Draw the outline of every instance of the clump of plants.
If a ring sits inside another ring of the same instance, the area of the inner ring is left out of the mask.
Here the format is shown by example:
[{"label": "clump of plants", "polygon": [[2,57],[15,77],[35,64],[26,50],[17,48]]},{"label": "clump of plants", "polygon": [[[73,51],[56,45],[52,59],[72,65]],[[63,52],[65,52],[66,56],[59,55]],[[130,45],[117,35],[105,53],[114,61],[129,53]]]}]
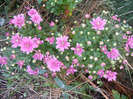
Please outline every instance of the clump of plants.
[{"label": "clump of plants", "polygon": [[[12,18],[9,23],[17,29],[17,33],[13,32],[4,34],[8,37],[6,42],[10,47],[5,47],[1,49],[1,53],[0,60],[1,68],[5,70],[6,73],[10,75],[14,75],[18,73],[22,74],[22,75],[26,73],[30,75],[36,76],[36,77],[40,75],[48,78],[51,77],[55,77],[55,82],[61,82],[58,75],[62,75],[66,78],[76,77],[77,75],[81,73],[85,75],[87,74],[89,79],[92,80],[103,78],[107,79],[109,81],[116,81],[118,73],[114,70],[117,66],[121,69],[125,68],[125,64],[126,65],[133,69],[133,68],[128,62],[125,57],[129,55],[133,56],[132,50],[133,48],[133,36],[131,35],[132,31],[132,27],[129,26],[125,21],[120,23],[120,20],[117,15],[111,15],[109,11],[104,11],[98,16],[94,14],[92,20],[89,14],[85,14],[85,20],[82,21],[81,25],[78,25],[76,21],[73,23],[77,26],[75,28],[71,28],[71,32],[66,35],[63,35],[63,27],[59,31],[57,23],[52,21],[50,24],[44,22],[44,20],[35,8],[31,8],[26,13],[17,15]],[[62,87],[59,83],[59,87],[65,89],[69,89],[69,87]],[[120,66],[116,63],[121,63],[124,64]],[[76,86],[73,83],[72,86]],[[6,76],[3,72],[4,76]]]}]

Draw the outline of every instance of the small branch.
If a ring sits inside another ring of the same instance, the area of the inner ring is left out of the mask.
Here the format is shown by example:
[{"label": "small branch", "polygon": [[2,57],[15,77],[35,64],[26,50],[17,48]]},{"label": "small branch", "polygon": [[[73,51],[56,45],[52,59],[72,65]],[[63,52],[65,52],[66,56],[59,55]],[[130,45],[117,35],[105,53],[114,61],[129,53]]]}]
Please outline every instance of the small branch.
[{"label": "small branch", "polygon": [[94,87],[92,88],[97,89],[95,90],[99,92],[106,98],[104,99],[109,99],[100,88],[99,88],[92,82],[82,74],[81,77],[84,77],[82,78],[86,80]]}]

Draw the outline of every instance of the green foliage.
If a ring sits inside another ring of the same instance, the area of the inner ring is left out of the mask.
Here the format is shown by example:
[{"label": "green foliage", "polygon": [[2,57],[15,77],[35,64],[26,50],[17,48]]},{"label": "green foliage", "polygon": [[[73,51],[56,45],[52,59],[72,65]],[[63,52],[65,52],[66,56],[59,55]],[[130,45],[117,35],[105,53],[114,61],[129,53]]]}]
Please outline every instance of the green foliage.
[{"label": "green foliage", "polygon": [[55,14],[56,15],[60,15],[58,14],[63,13],[63,14],[66,13],[64,14],[68,13],[66,14],[71,15],[72,12],[71,11],[76,8],[77,3],[81,3],[82,0],[48,0],[47,2],[47,6],[46,6],[48,10],[49,8],[50,12]]},{"label": "green foliage", "polygon": [[129,98],[123,95],[124,94],[120,95],[120,93],[118,91],[114,90],[112,90],[113,95],[114,99],[127,99]]}]

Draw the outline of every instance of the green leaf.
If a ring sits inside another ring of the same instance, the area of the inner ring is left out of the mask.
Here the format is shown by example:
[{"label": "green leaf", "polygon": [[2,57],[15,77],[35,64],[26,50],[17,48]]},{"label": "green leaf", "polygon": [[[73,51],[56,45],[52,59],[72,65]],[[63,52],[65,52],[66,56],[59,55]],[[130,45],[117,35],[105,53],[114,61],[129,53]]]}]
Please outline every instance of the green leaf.
[{"label": "green leaf", "polygon": [[38,4],[41,4],[42,0],[37,0]]},{"label": "green leaf", "polygon": [[23,93],[24,97],[26,97],[28,95],[25,93]]},{"label": "green leaf", "polygon": [[57,77],[54,79],[58,86],[63,89],[71,89],[72,87],[71,86],[67,86],[64,82]]},{"label": "green leaf", "polygon": [[46,83],[42,86],[45,87],[53,85],[50,83]]},{"label": "green leaf", "polygon": [[8,73],[3,73],[3,75],[6,79],[7,78],[11,75]]},{"label": "green leaf", "polygon": [[47,90],[43,95],[43,98],[46,98],[48,94]]}]

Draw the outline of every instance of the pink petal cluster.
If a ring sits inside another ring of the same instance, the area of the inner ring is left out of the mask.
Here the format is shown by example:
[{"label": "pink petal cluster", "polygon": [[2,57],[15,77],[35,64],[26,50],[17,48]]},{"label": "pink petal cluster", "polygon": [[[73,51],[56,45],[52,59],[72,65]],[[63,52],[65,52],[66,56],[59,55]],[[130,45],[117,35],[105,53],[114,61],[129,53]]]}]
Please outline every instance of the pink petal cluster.
[{"label": "pink petal cluster", "polygon": [[60,63],[60,60],[59,62],[55,56],[52,57],[52,59],[51,57],[47,63],[47,66],[50,70],[51,71],[53,72],[60,71],[60,67],[61,67],[59,63]]},{"label": "pink petal cluster", "polygon": [[51,20],[50,27],[53,27],[54,26],[54,22],[52,21]]},{"label": "pink petal cluster", "polygon": [[98,75],[101,77],[105,76],[104,75],[104,69],[100,70],[97,72],[97,76]]},{"label": "pink petal cluster", "polygon": [[40,38],[35,37],[33,38],[34,44],[35,49],[36,48],[41,44],[43,43],[43,40],[40,40]]},{"label": "pink petal cluster", "polygon": [[24,65],[25,61],[21,61],[21,60],[17,63],[20,67],[21,70],[23,65]]},{"label": "pink petal cluster", "polygon": [[25,19],[24,15],[22,15],[18,14],[17,16],[13,16],[14,20],[13,18],[10,22],[10,24],[14,24],[14,25],[19,27],[20,29],[22,25],[23,26],[25,24],[24,21],[25,23]]},{"label": "pink petal cluster", "polygon": [[1,68],[2,66],[7,64],[7,60],[6,57],[1,57],[0,55],[0,60]]},{"label": "pink petal cluster", "polygon": [[109,59],[110,57],[112,61],[114,58],[116,60],[117,57],[119,57],[119,51],[115,48],[113,48],[110,52],[106,52],[107,55]]},{"label": "pink petal cluster", "polygon": [[130,52],[129,49],[129,47],[127,43],[126,46],[124,48],[125,51]]},{"label": "pink petal cluster", "polygon": [[30,66],[27,66],[27,72],[30,74],[37,75],[39,72],[39,68],[37,68],[34,70],[32,70]]},{"label": "pink petal cluster", "polygon": [[97,30],[95,31],[100,30],[104,30],[104,27],[106,23],[105,19],[103,20],[99,17],[98,16],[95,20],[93,17],[93,21],[89,22],[94,26],[91,28]]},{"label": "pink petal cluster", "polygon": [[74,50],[74,53],[80,56],[81,56],[81,53],[84,52],[83,47],[80,47],[79,43],[77,43],[75,48],[72,47],[71,50]]},{"label": "pink petal cluster", "polygon": [[77,72],[77,70],[73,68],[73,66],[72,64],[68,70],[67,69],[67,74],[65,75],[74,74],[74,72]]},{"label": "pink petal cluster", "polygon": [[107,81],[112,81],[112,80],[116,81],[116,77],[117,73],[115,72],[110,71],[106,71],[104,78],[107,79],[109,80]]},{"label": "pink petal cluster", "polygon": [[50,42],[50,44],[53,44],[54,42],[54,36],[48,38],[46,38],[46,41]]},{"label": "pink petal cluster", "polygon": [[18,46],[20,46],[20,44],[22,39],[23,38],[18,35],[19,34],[14,34],[16,35],[12,36],[11,43],[13,43],[12,47],[15,48]]},{"label": "pink petal cluster", "polygon": [[15,59],[16,57],[17,56],[13,54],[12,56],[11,54],[11,59]]},{"label": "pink petal cluster", "polygon": [[34,42],[32,38],[31,40],[31,37],[23,37],[22,42],[21,40],[20,47],[21,47],[20,50],[24,52],[22,53],[26,52],[28,54],[34,50],[34,48],[37,48],[34,46]]},{"label": "pink petal cluster", "polygon": [[111,17],[113,20],[117,20],[117,16],[119,15],[114,15]]},{"label": "pink petal cluster", "polygon": [[60,51],[64,52],[64,49],[69,49],[67,48],[71,45],[69,44],[71,43],[67,42],[68,38],[68,36],[63,36],[56,38],[57,42],[56,40],[57,47],[56,45],[57,50],[59,47]]},{"label": "pink petal cluster", "polygon": [[29,16],[34,16],[32,15],[37,14],[39,13],[35,10],[37,9],[33,9],[33,8],[29,10],[28,13]]},{"label": "pink petal cluster", "polygon": [[129,36],[127,41],[126,45],[129,45],[133,50],[133,36]]},{"label": "pink petal cluster", "polygon": [[44,56],[45,55],[41,54],[41,52],[37,52],[36,50],[36,52],[33,56],[34,59],[36,60],[40,60],[40,62],[43,58]]},{"label": "pink petal cluster", "polygon": [[106,53],[107,51],[107,45],[103,45],[105,46],[100,47],[102,52]]},{"label": "pink petal cluster", "polygon": [[36,24],[40,24],[41,20],[42,22],[43,20],[39,14],[35,14],[33,15],[32,15],[30,19]]},{"label": "pink petal cluster", "polygon": [[90,17],[90,14],[85,14],[85,17],[86,19]]},{"label": "pink petal cluster", "polygon": [[74,62],[71,64],[78,64],[78,60],[76,59],[71,60]]}]

